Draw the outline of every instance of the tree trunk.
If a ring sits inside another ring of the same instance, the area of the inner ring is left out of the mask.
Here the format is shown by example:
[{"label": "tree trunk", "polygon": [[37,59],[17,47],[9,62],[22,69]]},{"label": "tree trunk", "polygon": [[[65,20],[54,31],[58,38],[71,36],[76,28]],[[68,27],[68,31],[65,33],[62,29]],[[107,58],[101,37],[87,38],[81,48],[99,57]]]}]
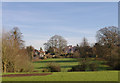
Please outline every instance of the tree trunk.
[{"label": "tree trunk", "polygon": [[7,70],[6,66],[6,63],[4,63],[3,66],[3,71],[5,74]]}]

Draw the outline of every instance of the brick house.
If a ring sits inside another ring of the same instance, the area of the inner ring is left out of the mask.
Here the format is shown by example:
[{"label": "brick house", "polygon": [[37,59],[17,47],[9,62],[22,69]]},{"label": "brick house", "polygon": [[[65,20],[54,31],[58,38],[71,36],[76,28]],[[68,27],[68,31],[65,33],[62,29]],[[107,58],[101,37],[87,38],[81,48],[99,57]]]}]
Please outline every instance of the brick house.
[{"label": "brick house", "polygon": [[76,46],[68,45],[70,46],[65,47],[64,49],[64,53],[68,54],[69,53],[74,53],[76,49]]},{"label": "brick house", "polygon": [[44,51],[40,51],[35,49],[33,52],[33,59],[40,59],[45,57],[45,52]]}]

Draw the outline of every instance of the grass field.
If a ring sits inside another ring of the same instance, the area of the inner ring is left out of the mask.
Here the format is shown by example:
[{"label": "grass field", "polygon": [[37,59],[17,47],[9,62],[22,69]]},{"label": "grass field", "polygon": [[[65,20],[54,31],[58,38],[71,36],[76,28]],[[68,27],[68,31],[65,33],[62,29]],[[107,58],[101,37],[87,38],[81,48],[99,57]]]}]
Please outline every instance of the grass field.
[{"label": "grass field", "polygon": [[[34,65],[34,69],[40,72],[42,71],[42,69],[47,67],[47,63],[52,62],[58,63],[61,67],[61,71],[63,72],[67,72],[69,68],[70,70],[73,66],[78,65],[78,61],[76,59],[72,58],[57,58],[55,59],[48,59],[40,61],[37,61],[33,63]],[[91,61],[100,65],[99,66],[98,70],[103,70],[110,69],[110,67],[104,64],[106,62],[102,61],[95,60]],[[81,57],[81,59],[82,59],[82,58]]]},{"label": "grass field", "polygon": [[118,81],[118,71],[98,71],[96,72],[55,72],[51,75],[43,76],[33,76],[19,77],[3,77],[2,80],[5,81]]},{"label": "grass field", "polygon": [[73,66],[78,64],[77,60],[76,59],[68,58],[63,58],[61,59],[48,59],[41,61],[37,61],[33,63],[34,65],[34,69],[40,72],[42,71],[42,69],[47,67],[47,63],[52,62],[58,63],[61,67],[61,71],[64,72],[65,72]]},{"label": "grass field", "polygon": [[[42,69],[45,68],[46,68],[47,63],[51,62],[55,62],[59,64],[60,64],[61,68],[62,68],[62,72],[54,72],[50,75],[44,76],[33,76],[17,77],[3,77],[2,80],[5,81],[118,81],[118,71],[102,71],[108,68],[110,67],[106,65],[105,66],[104,61],[94,61],[94,62],[99,64],[99,66],[98,70],[102,70],[101,71],[97,71],[91,72],[92,71],[82,72],[67,72],[68,69],[71,69],[72,66],[77,65],[78,65],[78,63],[76,59],[68,58],[62,58],[60,59],[48,59],[40,61],[37,61],[33,63],[34,65],[34,69],[38,71],[39,72],[33,72],[36,73],[41,73]],[[14,73],[5,73],[8,74],[16,74]]]}]

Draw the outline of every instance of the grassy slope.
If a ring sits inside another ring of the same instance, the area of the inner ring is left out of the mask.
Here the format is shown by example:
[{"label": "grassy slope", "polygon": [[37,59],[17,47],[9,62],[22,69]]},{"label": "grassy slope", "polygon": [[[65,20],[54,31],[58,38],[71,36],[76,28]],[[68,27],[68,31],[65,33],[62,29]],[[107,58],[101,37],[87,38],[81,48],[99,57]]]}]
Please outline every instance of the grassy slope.
[{"label": "grassy slope", "polygon": [[71,67],[78,64],[79,63],[75,60],[77,59],[69,58],[62,58],[58,59],[48,59],[41,61],[34,62],[35,71],[36,70],[40,72],[41,72],[43,68],[46,68],[47,63],[51,62],[55,62],[59,64],[60,64],[61,68],[62,71],[65,72],[69,69],[71,69]]},{"label": "grassy slope", "polygon": [[[71,70],[72,66],[78,65],[78,63],[76,59],[70,58],[56,58],[58,59],[54,58],[56,59],[47,59],[42,61],[38,61],[33,63],[34,65],[34,69],[40,72],[41,72],[43,68],[46,68],[47,63],[51,62],[55,62],[59,64],[60,64],[62,72],[67,72],[70,68]],[[105,62],[103,61],[95,61],[97,60],[93,61],[94,62],[98,64],[99,64],[99,66],[98,70],[105,70],[109,67],[108,66],[103,64]],[[80,60],[81,60],[81,59],[80,58]]]},{"label": "grassy slope", "polygon": [[55,72],[51,75],[45,76],[34,76],[20,77],[5,77],[4,76],[3,81],[118,81],[118,71],[98,71],[96,72]]},{"label": "grassy slope", "polygon": [[[45,69],[46,64],[49,62],[55,62],[59,63],[62,68],[62,72],[55,72],[51,75],[45,76],[35,76],[19,77],[3,77],[3,81],[117,81],[118,79],[118,71],[104,71],[88,72],[63,72],[66,71],[72,67],[73,66],[78,64],[79,63],[75,60],[77,59],[67,58],[63,58],[59,59],[47,59],[42,61],[38,61],[33,63],[36,71],[37,70],[39,71],[40,74],[41,72],[41,71],[44,67]],[[103,69],[107,68],[107,66],[103,64],[102,65],[103,61],[93,61],[96,63],[100,64],[99,69],[100,70],[105,70]],[[14,74],[12,73],[5,73],[8,74]],[[38,72],[34,72],[34,73],[38,73]]]}]

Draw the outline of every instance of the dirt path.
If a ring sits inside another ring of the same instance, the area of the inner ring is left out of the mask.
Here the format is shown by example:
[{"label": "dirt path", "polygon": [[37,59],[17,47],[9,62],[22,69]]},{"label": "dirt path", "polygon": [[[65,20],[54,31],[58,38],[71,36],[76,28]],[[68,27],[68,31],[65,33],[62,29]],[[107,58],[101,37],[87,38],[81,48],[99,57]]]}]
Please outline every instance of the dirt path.
[{"label": "dirt path", "polygon": [[2,77],[17,77],[30,76],[42,76],[51,75],[53,73],[35,73],[33,74],[14,74],[2,75]]}]

